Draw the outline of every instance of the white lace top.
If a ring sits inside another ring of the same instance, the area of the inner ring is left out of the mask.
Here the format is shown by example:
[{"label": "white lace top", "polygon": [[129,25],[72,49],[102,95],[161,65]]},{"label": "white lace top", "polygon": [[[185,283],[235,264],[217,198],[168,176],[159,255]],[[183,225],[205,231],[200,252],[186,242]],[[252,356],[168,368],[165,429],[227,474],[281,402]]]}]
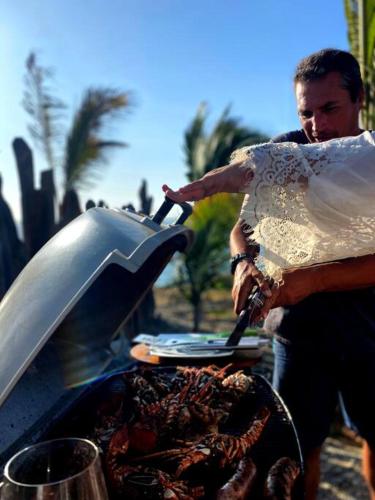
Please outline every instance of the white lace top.
[{"label": "white lace top", "polygon": [[267,274],[277,277],[280,269],[304,266],[340,259],[375,253],[375,133],[365,132],[359,136],[333,140],[317,144],[300,145],[293,143],[265,144],[244,148],[234,153],[233,160],[245,160],[243,168],[250,168],[254,175],[250,184],[242,191],[246,193],[240,217],[250,226],[249,239],[258,243],[261,248],[259,264],[264,267]]}]

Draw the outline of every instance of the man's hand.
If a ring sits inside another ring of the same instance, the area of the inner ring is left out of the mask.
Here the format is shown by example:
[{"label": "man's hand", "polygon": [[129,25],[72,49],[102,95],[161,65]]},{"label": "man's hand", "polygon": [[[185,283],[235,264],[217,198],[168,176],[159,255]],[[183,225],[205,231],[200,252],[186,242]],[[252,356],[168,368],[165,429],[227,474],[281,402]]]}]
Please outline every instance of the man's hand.
[{"label": "man's hand", "polygon": [[220,192],[237,193],[241,191],[244,187],[250,183],[253,175],[251,169],[243,168],[241,162],[211,170],[200,179],[180,188],[175,191],[165,184],[162,188],[166,196],[179,203],[186,201],[198,201],[206,197]]},{"label": "man's hand", "polygon": [[246,304],[246,302],[254,286],[258,285],[266,297],[272,298],[269,283],[258,268],[251,262],[246,260],[243,260],[238,263],[235,270],[232,291],[232,297],[236,314],[239,314]]}]

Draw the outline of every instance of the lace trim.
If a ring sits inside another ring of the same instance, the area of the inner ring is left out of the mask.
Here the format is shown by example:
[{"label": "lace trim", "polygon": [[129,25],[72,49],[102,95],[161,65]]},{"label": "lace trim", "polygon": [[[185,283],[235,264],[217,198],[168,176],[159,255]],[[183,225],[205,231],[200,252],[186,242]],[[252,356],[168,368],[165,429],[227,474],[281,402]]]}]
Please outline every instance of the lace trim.
[{"label": "lace trim", "polygon": [[[267,274],[277,277],[280,273],[280,269],[303,266],[349,257],[374,253],[374,218],[370,217],[343,215],[343,211],[336,209],[342,201],[343,193],[333,185],[332,190],[333,202],[330,201],[330,192],[324,200],[316,200],[311,192],[311,184],[324,172],[342,167],[349,156],[355,160],[355,153],[361,153],[361,146],[354,139],[350,145],[347,138],[344,148],[341,140],[331,141],[317,145],[299,145],[294,143],[266,144],[244,148],[232,156],[234,161],[244,160],[243,168],[250,169],[253,176],[251,183],[242,190],[246,193],[240,216],[250,228],[246,230],[250,244],[260,245],[258,264]],[[371,137],[372,148],[375,143]]]}]

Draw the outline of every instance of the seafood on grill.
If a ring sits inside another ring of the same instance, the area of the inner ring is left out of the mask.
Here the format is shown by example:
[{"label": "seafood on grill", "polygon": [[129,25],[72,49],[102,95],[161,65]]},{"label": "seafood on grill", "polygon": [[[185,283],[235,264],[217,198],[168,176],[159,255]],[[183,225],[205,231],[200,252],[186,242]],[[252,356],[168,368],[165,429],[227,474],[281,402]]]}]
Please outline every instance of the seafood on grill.
[{"label": "seafood on grill", "polygon": [[259,438],[270,416],[270,412],[265,406],[255,415],[248,430],[239,436],[219,433],[210,433],[194,443],[188,442],[189,446],[157,452],[152,454],[141,456],[133,459],[133,463],[174,460],[177,464],[176,471],[176,476],[178,477],[193,465],[203,461],[215,461],[218,467],[222,468],[244,457]]},{"label": "seafood on grill", "polygon": [[156,498],[191,500],[201,498],[204,494],[204,487],[200,485],[198,486],[191,486],[185,481],[173,477],[166,472],[156,468],[142,465],[132,465],[123,460],[128,451],[129,445],[127,430],[126,426],[124,426],[113,434],[106,456],[106,469],[108,478],[113,489],[118,493],[127,495],[127,499],[132,497],[132,485],[145,483],[146,477],[149,485],[149,489],[152,488],[152,496]]},{"label": "seafood on grill", "polygon": [[257,469],[254,462],[250,456],[246,456],[241,459],[235,472],[230,478],[218,491],[216,496],[216,500],[242,500],[248,497],[251,491],[256,475]]},{"label": "seafood on grill", "polygon": [[252,382],[251,377],[245,375],[240,371],[226,377],[229,365],[221,369],[211,366],[202,368],[186,367],[179,367],[175,376],[170,383],[166,382],[156,384],[155,376],[148,387],[146,375],[127,376],[127,380],[134,395],[133,401],[135,405],[134,411],[135,415],[134,421],[129,423],[129,439],[134,450],[141,453],[149,453],[168,442],[172,432],[175,439],[197,438],[208,432],[218,432],[219,425],[225,422],[228,418],[232,409],[249,389]]},{"label": "seafood on grill", "polygon": [[300,472],[300,468],[296,462],[288,457],[280,457],[270,469],[266,479],[264,494],[265,499],[270,500],[291,500],[292,496],[292,490],[296,479]]},{"label": "seafood on grill", "polygon": [[[251,489],[255,480],[255,491],[263,487],[264,475],[256,474],[256,444],[261,439],[272,412],[266,403],[257,403],[254,379],[240,371],[229,373],[230,365],[220,369],[213,365],[206,367],[178,367],[173,375],[146,369],[122,374],[116,387],[111,388],[108,400],[97,407],[94,433],[90,436],[101,446],[109,488],[116,498],[190,500],[202,498],[223,500],[251,498]],[[242,417],[243,405],[252,410],[245,422]],[[265,494],[272,490],[272,483]]]},{"label": "seafood on grill", "polygon": [[130,466],[124,464],[116,476],[112,478],[112,487],[115,487],[116,494],[128,499],[145,497],[150,498],[177,500],[193,500],[202,498],[205,494],[205,490],[203,485],[192,486],[186,481],[177,479],[166,472],[155,468],[140,466]]},{"label": "seafood on grill", "polygon": [[179,461],[175,477],[179,477],[188,470],[191,466],[207,460],[214,461],[221,468],[240,460],[246,455],[259,438],[270,416],[270,411],[264,406],[255,416],[248,430],[238,437],[226,434],[214,433],[208,434],[201,440],[194,444],[188,449],[183,451],[184,457]]},{"label": "seafood on grill", "polygon": [[151,404],[160,400],[172,391],[172,382],[170,377],[162,373],[155,374],[152,370],[143,369],[136,373],[132,372],[125,372],[123,375],[123,379],[133,395],[133,401],[139,405],[146,404]]}]

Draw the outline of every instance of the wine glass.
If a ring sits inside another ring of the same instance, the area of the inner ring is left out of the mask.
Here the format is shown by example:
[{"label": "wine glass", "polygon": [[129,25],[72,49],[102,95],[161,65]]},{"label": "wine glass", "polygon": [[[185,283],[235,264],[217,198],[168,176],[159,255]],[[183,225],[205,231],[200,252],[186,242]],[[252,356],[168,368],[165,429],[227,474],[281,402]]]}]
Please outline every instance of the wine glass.
[{"label": "wine glass", "polygon": [[109,500],[105,484],[98,448],[94,443],[88,440],[79,438],[63,438],[39,443],[28,447],[15,454],[5,465],[3,482],[0,492],[0,500]]}]

